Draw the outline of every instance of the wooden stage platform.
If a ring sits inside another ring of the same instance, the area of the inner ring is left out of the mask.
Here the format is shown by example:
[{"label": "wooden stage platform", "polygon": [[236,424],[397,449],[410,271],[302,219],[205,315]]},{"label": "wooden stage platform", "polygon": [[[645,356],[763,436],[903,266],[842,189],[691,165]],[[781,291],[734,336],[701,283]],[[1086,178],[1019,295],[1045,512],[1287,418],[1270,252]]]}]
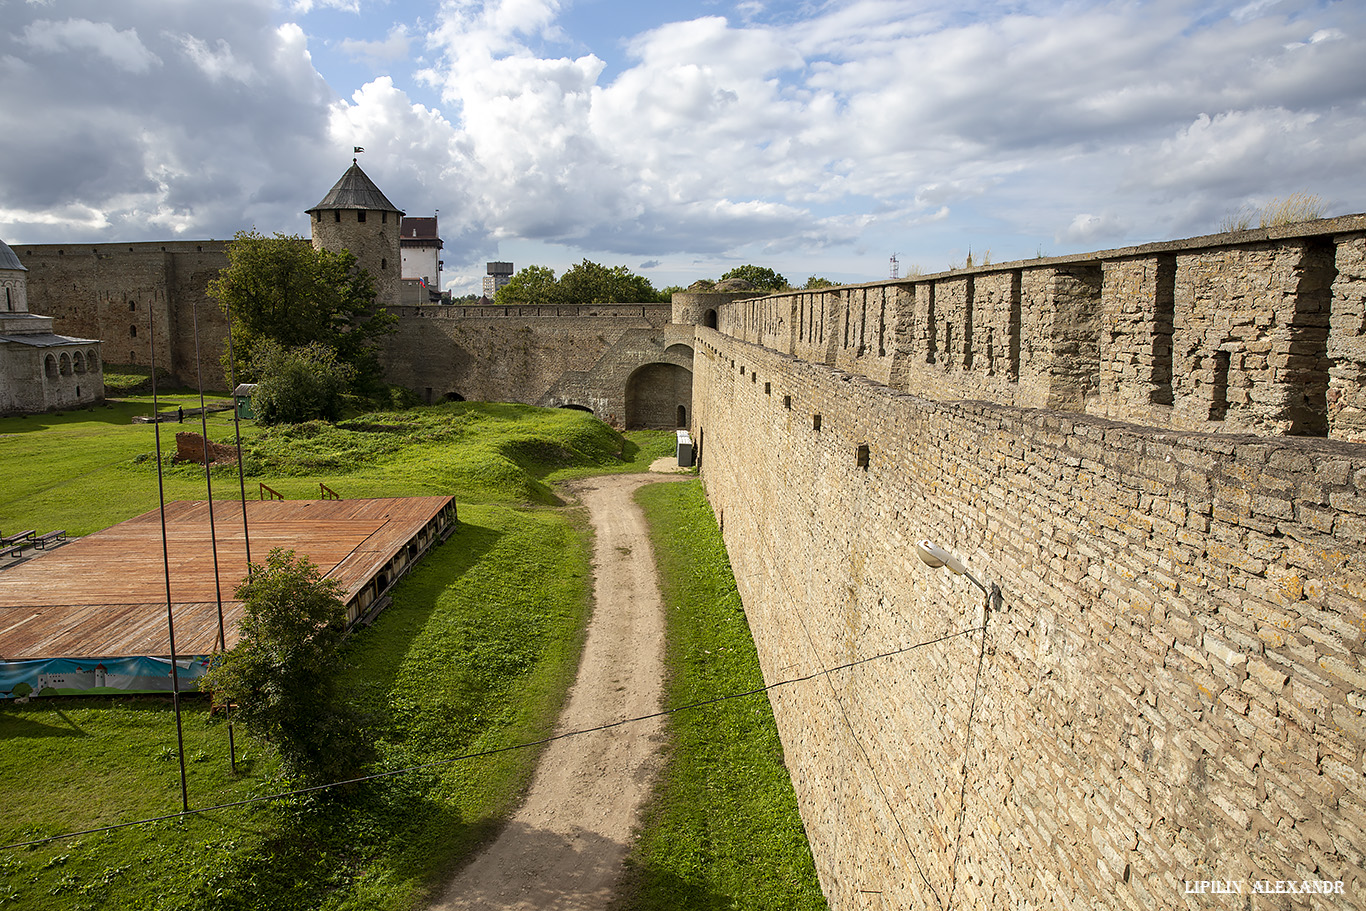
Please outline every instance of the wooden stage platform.
[{"label": "wooden stage platform", "polygon": [[[166,621],[166,588],[160,515],[158,509],[45,553],[0,572],[0,661],[166,655],[170,653]],[[456,524],[456,510],[452,497],[247,502],[251,558],[262,563],[271,549],[280,546],[306,555],[342,587],[352,623],[365,614],[404,571]],[[171,502],[166,509],[171,594],[178,655],[203,655],[218,651],[218,614],[207,502]],[[213,507],[227,646],[234,645],[242,607],[232,594],[247,572],[241,506],[237,501],[214,501]]]}]

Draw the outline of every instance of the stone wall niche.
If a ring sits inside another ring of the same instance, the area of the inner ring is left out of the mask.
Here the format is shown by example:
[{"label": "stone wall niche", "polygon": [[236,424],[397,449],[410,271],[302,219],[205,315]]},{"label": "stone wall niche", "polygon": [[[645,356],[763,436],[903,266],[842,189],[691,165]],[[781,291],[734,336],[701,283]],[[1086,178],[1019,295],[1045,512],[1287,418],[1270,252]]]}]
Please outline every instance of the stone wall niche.
[{"label": "stone wall niche", "polygon": [[1332,289],[1330,342],[1327,353],[1329,360],[1329,384],[1325,394],[1329,437],[1356,442],[1366,442],[1366,392],[1362,389],[1366,378],[1366,234],[1338,238],[1335,263],[1336,274]]},{"label": "stone wall niche", "polygon": [[1328,335],[1335,267],[1332,242],[1311,240],[1211,249],[1178,256],[1174,291],[1173,376],[1173,425],[1187,429],[1317,436],[1327,435]]}]

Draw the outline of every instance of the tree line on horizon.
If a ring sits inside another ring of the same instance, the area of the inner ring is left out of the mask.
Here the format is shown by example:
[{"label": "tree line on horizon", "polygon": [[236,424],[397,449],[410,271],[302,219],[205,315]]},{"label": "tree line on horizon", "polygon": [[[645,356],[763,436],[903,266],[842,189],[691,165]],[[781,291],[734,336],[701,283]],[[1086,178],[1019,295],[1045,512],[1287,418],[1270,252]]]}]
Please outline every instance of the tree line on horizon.
[{"label": "tree line on horizon", "polygon": [[[780,274],[771,268],[748,264],[731,269],[715,281],[703,278],[687,289],[676,285],[656,291],[648,279],[634,273],[624,265],[609,267],[585,259],[556,278],[554,268],[538,265],[523,267],[495,294],[494,303],[499,305],[566,306],[618,303],[668,303],[674,293],[686,290],[708,290],[719,282],[734,279],[746,281],[759,291],[774,292],[797,290]],[[835,286],[836,282],[812,275],[800,289],[809,290]]]}]

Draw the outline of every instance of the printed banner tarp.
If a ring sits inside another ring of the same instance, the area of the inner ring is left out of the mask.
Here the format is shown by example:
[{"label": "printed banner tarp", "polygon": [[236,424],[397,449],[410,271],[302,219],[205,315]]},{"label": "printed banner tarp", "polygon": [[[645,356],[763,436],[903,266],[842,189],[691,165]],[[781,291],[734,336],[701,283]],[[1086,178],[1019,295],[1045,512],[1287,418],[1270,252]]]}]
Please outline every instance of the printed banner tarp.
[{"label": "printed banner tarp", "polygon": [[[172,692],[173,684],[170,660],[152,657],[124,657],[80,660],[60,658],[22,661],[0,661],[0,699],[33,696],[142,692]],[[210,668],[210,656],[190,656],[177,659],[176,666],[180,692],[193,692],[197,690],[196,680]]]}]

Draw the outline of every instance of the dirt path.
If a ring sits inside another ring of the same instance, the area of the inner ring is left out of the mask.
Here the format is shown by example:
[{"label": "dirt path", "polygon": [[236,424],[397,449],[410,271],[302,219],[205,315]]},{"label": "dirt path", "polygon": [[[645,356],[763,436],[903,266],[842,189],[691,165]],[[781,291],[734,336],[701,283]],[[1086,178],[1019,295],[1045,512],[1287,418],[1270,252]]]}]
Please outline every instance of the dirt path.
[{"label": "dirt path", "polygon": [[[431,910],[480,909],[600,909],[610,898],[628,848],[631,832],[661,760],[657,753],[663,725],[657,719],[556,741],[546,748],[524,804],[490,847],[459,872]],[[596,534],[594,557],[596,603],[577,677],[556,731],[582,729],[659,711],[663,675],[664,621],[646,523],[631,494],[641,485],[665,479],[656,474],[589,478],[570,487],[587,508]]]}]

